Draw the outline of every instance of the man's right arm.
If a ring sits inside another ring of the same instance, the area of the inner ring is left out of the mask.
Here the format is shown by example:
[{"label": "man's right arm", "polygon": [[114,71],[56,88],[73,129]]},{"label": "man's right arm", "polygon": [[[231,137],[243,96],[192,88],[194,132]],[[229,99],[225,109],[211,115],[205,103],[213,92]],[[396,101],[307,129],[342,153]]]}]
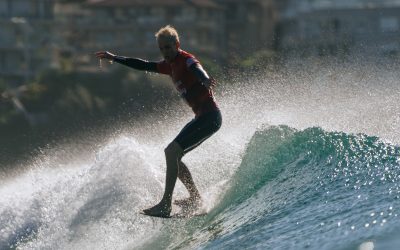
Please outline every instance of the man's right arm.
[{"label": "man's right arm", "polygon": [[151,62],[137,58],[132,58],[120,56],[114,56],[113,59],[113,61],[124,65],[138,70],[149,71],[154,72],[158,72],[157,65],[157,63],[155,62]]},{"label": "man's right arm", "polygon": [[99,51],[94,54],[100,59],[103,59],[112,60],[116,62],[127,66],[138,70],[142,70],[146,71],[157,72],[159,71],[156,62],[150,62],[140,59],[136,58],[132,58],[120,56],[118,56],[107,51]]}]

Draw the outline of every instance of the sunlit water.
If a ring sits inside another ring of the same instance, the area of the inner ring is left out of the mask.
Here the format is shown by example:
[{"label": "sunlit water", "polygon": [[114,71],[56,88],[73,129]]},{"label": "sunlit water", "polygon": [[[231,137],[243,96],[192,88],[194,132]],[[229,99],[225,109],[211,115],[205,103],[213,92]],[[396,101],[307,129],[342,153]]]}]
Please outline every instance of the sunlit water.
[{"label": "sunlit water", "polygon": [[[73,140],[67,145],[48,149],[25,166],[26,171],[13,178],[3,178],[0,188],[0,249],[155,249],[167,248],[232,249],[399,249],[400,243],[397,239],[399,219],[399,167],[400,119],[399,115],[400,73],[393,64],[326,64],[301,62],[279,73],[263,73],[229,79],[230,83],[217,90],[217,98],[223,113],[223,126],[219,132],[184,158],[190,169],[204,199],[204,208],[209,215],[187,219],[159,219],[139,215],[139,211],[158,202],[161,197],[164,184],[165,168],[163,149],[191,117],[190,112],[182,111],[182,107],[166,107],[166,115],[124,125],[118,124],[114,133],[96,135],[101,142],[79,151]],[[174,199],[188,196],[182,185],[178,182]],[[180,208],[173,206],[173,214]]]}]

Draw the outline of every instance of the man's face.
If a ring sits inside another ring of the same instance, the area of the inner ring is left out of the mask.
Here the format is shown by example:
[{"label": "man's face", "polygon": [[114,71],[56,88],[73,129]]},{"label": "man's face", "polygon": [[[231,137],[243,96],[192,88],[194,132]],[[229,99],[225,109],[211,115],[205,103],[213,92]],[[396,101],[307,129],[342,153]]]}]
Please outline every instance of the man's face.
[{"label": "man's face", "polygon": [[159,37],[158,41],[158,45],[160,49],[160,51],[165,60],[168,62],[172,61],[176,56],[178,54],[179,44],[171,39],[170,39],[163,37]]}]

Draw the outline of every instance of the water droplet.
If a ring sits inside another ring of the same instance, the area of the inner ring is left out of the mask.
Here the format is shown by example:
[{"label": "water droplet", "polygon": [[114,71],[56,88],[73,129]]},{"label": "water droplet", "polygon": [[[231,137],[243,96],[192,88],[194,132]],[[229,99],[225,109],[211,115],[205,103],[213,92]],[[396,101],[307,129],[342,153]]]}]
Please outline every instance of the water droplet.
[{"label": "water droplet", "polygon": [[365,226],[367,229],[369,227],[369,223],[366,223]]},{"label": "water droplet", "polygon": [[351,225],[351,229],[354,230],[355,228],[354,224],[352,227]]},{"label": "water droplet", "polygon": [[374,243],[372,242],[363,242],[358,248],[358,249],[367,250],[373,250],[374,248]]},{"label": "water droplet", "polygon": [[372,217],[376,214],[374,212],[369,215]]}]

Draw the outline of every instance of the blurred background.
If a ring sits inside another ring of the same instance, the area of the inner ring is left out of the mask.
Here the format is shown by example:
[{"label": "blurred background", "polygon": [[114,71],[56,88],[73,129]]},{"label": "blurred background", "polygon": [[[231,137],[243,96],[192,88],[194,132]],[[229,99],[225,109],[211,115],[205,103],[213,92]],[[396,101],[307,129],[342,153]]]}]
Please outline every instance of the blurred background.
[{"label": "blurred background", "polygon": [[94,55],[96,51],[107,50],[115,54],[158,61],[161,57],[153,34],[161,27],[171,23],[180,33],[182,48],[196,55],[210,74],[219,80],[221,85],[235,84],[234,77],[245,77],[258,72],[279,71],[285,63],[307,59],[315,61],[333,60],[338,61],[359,58],[374,62],[399,60],[400,42],[400,0],[68,0],[0,0],[0,168],[31,158],[43,148],[68,137],[78,136],[84,131],[98,129],[102,131],[107,130],[111,120],[130,121],[154,114],[162,114],[167,106],[180,101],[168,79],[154,74],[146,74],[103,61],[101,67]]}]

